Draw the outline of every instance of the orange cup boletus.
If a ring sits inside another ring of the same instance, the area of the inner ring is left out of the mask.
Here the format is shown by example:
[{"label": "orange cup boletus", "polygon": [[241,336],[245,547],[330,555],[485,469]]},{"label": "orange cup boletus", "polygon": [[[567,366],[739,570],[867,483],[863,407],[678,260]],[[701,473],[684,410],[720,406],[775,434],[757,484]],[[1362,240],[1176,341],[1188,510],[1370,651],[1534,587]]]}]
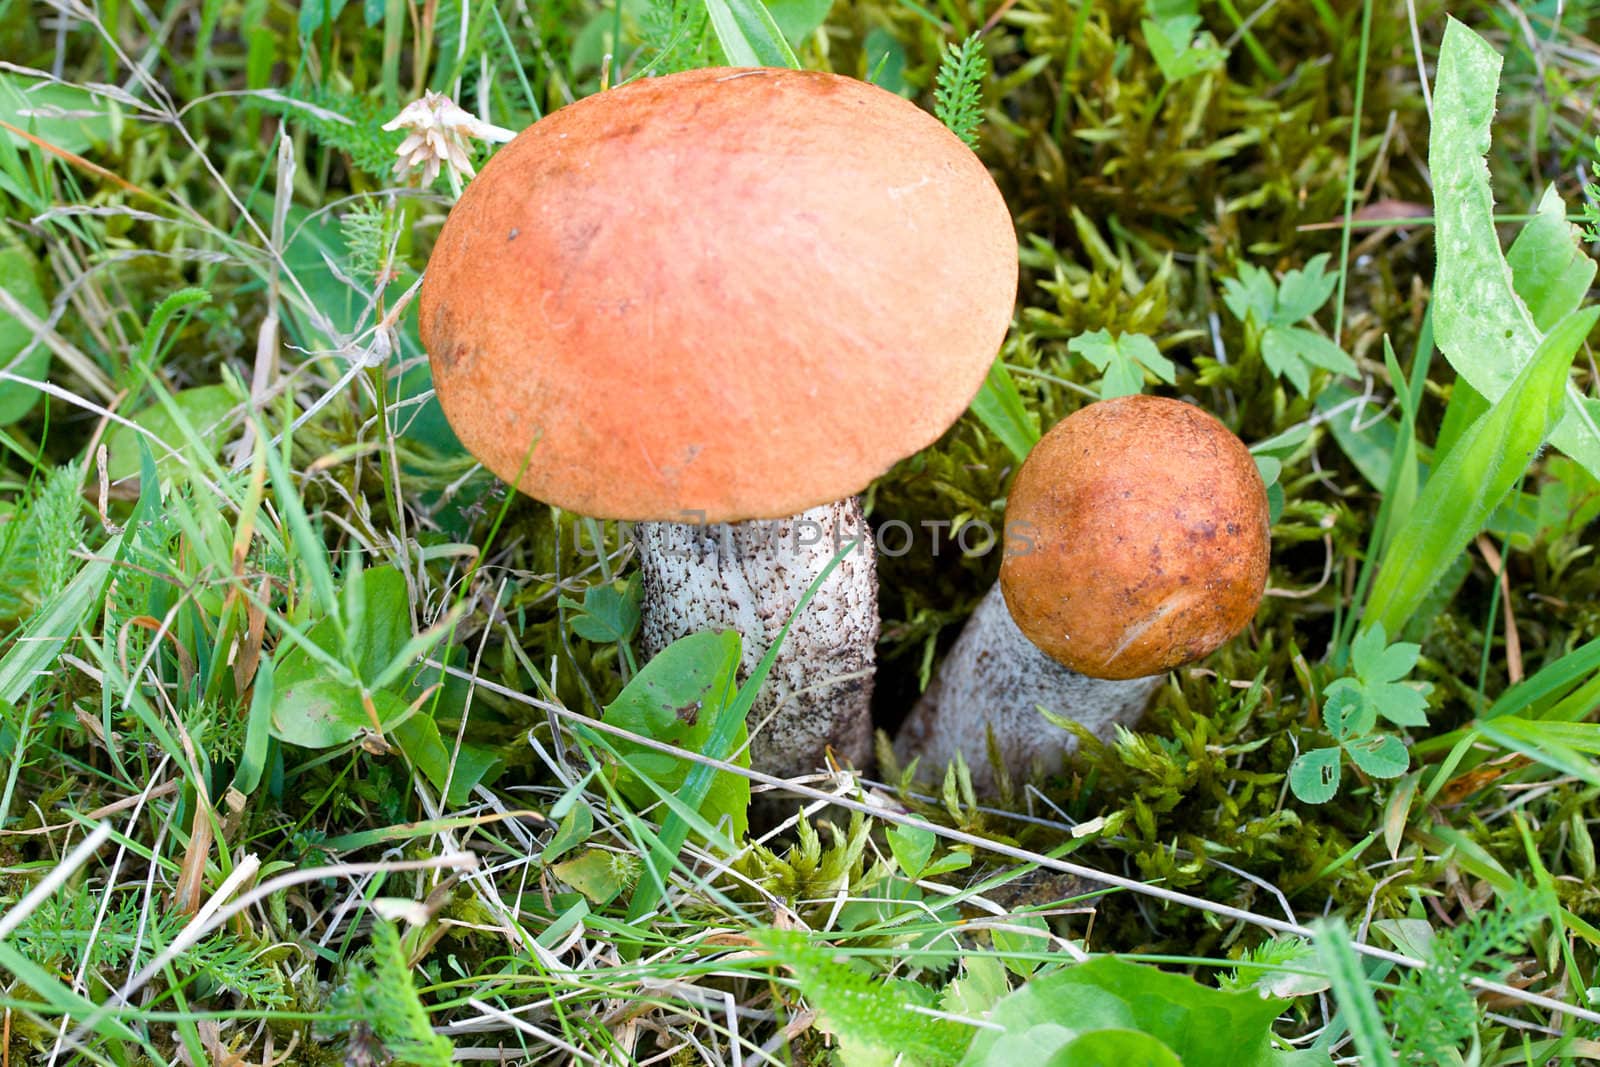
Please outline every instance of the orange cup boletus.
[{"label": "orange cup boletus", "polygon": [[1008,548],[1000,579],[1007,606],[1022,632],[1047,654],[1074,671],[1096,678],[1125,679],[1157,674],[1207,655],[1248,625],[1264,592],[1269,563],[1269,513],[1265,488],[1248,448],[1214,417],[1189,403],[1138,395],[1092,403],[1057,424],[1038,444],[1017,474],[1007,505]]},{"label": "orange cup boletus", "polygon": [[933,442],[958,418],[982,383],[1009,326],[1017,283],[1017,244],[1008,209],[983,163],[935,118],[893,93],[848,77],[790,69],[704,69],[636,81],[563,107],[519,134],[471,182],[442,229],[420,295],[420,326],[443,411],[465,446],[494,472],[535,498],[590,516],[621,519],[722,522],[783,517],[857,494],[893,463]]}]

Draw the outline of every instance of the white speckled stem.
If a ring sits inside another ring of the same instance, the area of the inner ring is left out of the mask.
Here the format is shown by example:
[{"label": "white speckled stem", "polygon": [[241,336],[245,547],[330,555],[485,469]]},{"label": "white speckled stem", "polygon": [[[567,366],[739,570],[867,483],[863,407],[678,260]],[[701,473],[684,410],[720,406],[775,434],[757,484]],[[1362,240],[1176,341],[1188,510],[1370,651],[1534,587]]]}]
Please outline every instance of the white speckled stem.
[{"label": "white speckled stem", "polygon": [[1048,722],[1037,710],[1038,705],[1081,724],[1100,737],[1111,737],[1115,725],[1135,723],[1164,676],[1112,681],[1089,678],[1056,663],[1026,638],[1011,618],[998,582],[980,603],[930,685],[895,739],[895,750],[902,763],[920,756],[919,777],[937,782],[959,751],[970,768],[975,789],[992,793],[996,781],[988,756],[988,735],[992,733],[999,756],[1014,782],[1021,786],[1033,772],[1051,773],[1061,768],[1065,754],[1076,748],[1076,737]]},{"label": "white speckled stem", "polygon": [[643,523],[636,528],[643,579],[642,643],[649,656],[684,635],[706,629],[735,629],[744,637],[740,681],[754,669],[807,589],[842,547],[856,542],[793,625],[749,717],[752,764],[758,770],[788,778],[823,768],[825,748],[831,747],[840,760],[864,767],[871,754],[870,702],[878,627],[874,542],[857,498],[811,509],[790,519],[718,525]]}]

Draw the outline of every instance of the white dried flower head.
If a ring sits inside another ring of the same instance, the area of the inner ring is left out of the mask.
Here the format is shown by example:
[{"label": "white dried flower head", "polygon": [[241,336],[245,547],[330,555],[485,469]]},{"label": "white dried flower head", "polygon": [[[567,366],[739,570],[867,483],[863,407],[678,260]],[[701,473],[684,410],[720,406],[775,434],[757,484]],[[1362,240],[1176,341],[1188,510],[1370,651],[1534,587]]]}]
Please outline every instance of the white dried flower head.
[{"label": "white dried flower head", "polygon": [[430,90],[421,98],[410,103],[392,120],[382,126],[384,130],[406,129],[410,131],[397,150],[396,175],[402,178],[421,168],[424,187],[431,186],[444,167],[454,186],[462,175],[469,179],[476,174],[470,162],[468,137],[497,143],[509,141],[516,135],[513,131],[484,122],[463,109],[447,96]]}]

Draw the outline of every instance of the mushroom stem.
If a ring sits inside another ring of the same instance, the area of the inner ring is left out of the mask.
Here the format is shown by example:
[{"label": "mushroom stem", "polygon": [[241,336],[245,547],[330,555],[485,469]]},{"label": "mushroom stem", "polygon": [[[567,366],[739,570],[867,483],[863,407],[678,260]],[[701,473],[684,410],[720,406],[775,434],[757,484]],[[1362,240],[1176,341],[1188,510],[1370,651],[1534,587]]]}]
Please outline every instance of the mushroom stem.
[{"label": "mushroom stem", "polygon": [[894,740],[896,754],[903,763],[920,756],[919,777],[937,777],[959,752],[970,769],[975,789],[993,793],[996,784],[987,741],[991,733],[999,760],[1013,780],[1022,781],[1033,772],[1050,773],[1061,769],[1064,755],[1077,747],[1074,735],[1050,723],[1036,709],[1041,706],[1083,725],[1099,737],[1109,737],[1117,724],[1129,725],[1138,719],[1164,675],[1121,680],[1097,680],[1068,669],[1046,655],[1020,631],[1005,603],[1000,584],[996,583],[978,606],[935,677]]},{"label": "mushroom stem", "polygon": [[754,670],[811,584],[841,549],[850,549],[791,627],[749,716],[752,765],[758,770],[788,778],[823,768],[825,748],[831,747],[839,759],[863,767],[870,756],[872,740],[870,710],[875,648],[879,632],[873,540],[856,497],[785,519],[724,524],[641,523],[635,528],[643,580],[641,635],[646,654],[652,655],[683,635],[706,629],[734,629],[743,636],[741,683]]}]

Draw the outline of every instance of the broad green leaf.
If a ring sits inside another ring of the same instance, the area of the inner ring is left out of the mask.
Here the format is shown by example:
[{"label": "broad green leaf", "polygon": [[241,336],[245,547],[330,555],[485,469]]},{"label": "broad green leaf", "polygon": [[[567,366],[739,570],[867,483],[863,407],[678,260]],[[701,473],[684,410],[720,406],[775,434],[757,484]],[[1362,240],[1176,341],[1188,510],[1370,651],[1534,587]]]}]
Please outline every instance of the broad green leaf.
[{"label": "broad green leaf", "polygon": [[1387,636],[1381,626],[1376,625],[1363,633],[1352,646],[1352,661],[1358,674],[1367,682],[1396,682],[1406,677],[1416,666],[1420,657],[1421,646],[1413,642],[1398,642],[1387,645]]},{"label": "broad green leaf", "polygon": [[[821,587],[850,550],[848,546],[834,556],[807,588],[777,636],[715,723],[702,753],[714,759],[730,759],[743,752],[743,740],[747,735],[746,719],[794,622],[808,607]],[[626,918],[630,922],[637,922],[656,905],[669,865],[675,862],[689,831],[688,820],[675,808],[665,821],[647,856],[651,876],[643,879],[630,900]],[[695,809],[705,804],[720,778],[729,776],[709,765],[695,763],[688,769],[681,792],[681,802]],[[741,777],[738,785],[747,791],[749,783]],[[637,952],[637,941],[625,951]],[[739,660],[736,647],[733,660]]]},{"label": "broad green leaf", "polygon": [[[710,739],[721,717],[729,714],[742,642],[735,631],[693,633],[673,643],[647,662],[603,713],[603,722],[692,752],[708,753]],[[635,776],[644,776],[668,792],[680,792],[695,763],[617,738],[611,741],[627,764],[617,770],[617,786],[634,804],[647,805],[656,799],[655,793]],[[698,811],[712,824],[727,815],[735,840],[746,831],[750,781],[741,776],[719,771]],[[742,722],[734,733],[735,749],[743,749],[747,734]],[[739,763],[748,765],[748,754],[741,753]]]},{"label": "broad green leaf", "polygon": [[774,22],[790,45],[798,47],[825,22],[833,4],[833,0],[768,0],[766,7]]},{"label": "broad green leaf", "polygon": [[296,662],[296,670],[278,669],[279,676],[288,675],[287,683],[274,694],[272,733],[281,740],[304,748],[326,748],[343,744],[367,731],[385,728],[400,719],[407,710],[407,704],[396,695],[381,690],[371,694],[373,709],[369,714],[358,688],[318,674],[314,665],[308,660]]},{"label": "broad green leaf", "polygon": [[1399,777],[1409,768],[1409,753],[1399,738],[1385,733],[1346,742],[1344,746],[1355,764],[1368,774],[1383,779]]},{"label": "broad green leaf", "polygon": [[778,67],[799,68],[799,62],[778,24],[762,0],[705,0],[714,33],[732,65],[740,67]]},{"label": "broad green leaf", "polygon": [[[29,132],[55,147],[78,154],[111,140],[117,124],[116,116],[119,106],[102,97],[72,85],[40,81],[0,72],[0,120]],[[0,135],[25,153],[39,151],[32,143],[7,130],[0,129]]]},{"label": "broad green leaf", "polygon": [[557,860],[567,852],[586,841],[593,830],[594,820],[592,811],[587,803],[580,798],[566,813],[556,831],[541,851],[539,858],[541,862],[550,863]]},{"label": "broad green leaf", "polygon": [[[320,658],[297,644],[284,642],[275,658],[272,727],[275,737],[303,747],[320,748],[346,743],[366,729],[388,728],[405,715],[410,704],[393,690],[372,687],[411,642],[407,592],[403,576],[391,566],[364,570],[348,584],[342,603],[360,603],[359,624],[345,629],[333,618],[324,619],[307,630],[304,640],[321,651]],[[376,724],[363,699],[363,688],[368,688],[378,720]],[[329,671],[327,658],[344,664],[345,677]],[[340,634],[351,643],[350,658],[345,660]]]},{"label": "broad green leaf", "polygon": [[[1508,260],[1501,253],[1493,221],[1494,205],[1486,158],[1502,59],[1488,43],[1453,18],[1448,19],[1438,63],[1428,161],[1433,178],[1437,270],[1434,291],[1433,316],[1437,345],[1460,376],[1492,403],[1502,398],[1539,349],[1542,334],[1529,307],[1517,294]],[[1566,395],[1563,379],[1563,407],[1549,442],[1600,476],[1600,434],[1595,427],[1595,411]],[[1562,256],[1559,269],[1565,273],[1569,257]],[[1561,299],[1553,296],[1550,309]]]},{"label": "broad green leaf", "polygon": [[1337,793],[1341,777],[1341,750],[1337,748],[1320,748],[1304,752],[1291,763],[1288,774],[1290,786],[1296,797],[1305,803],[1322,804],[1332,799]]},{"label": "broad green leaf", "polygon": [[[140,466],[138,441],[143,436],[155,453],[159,472],[168,478],[184,468],[176,456],[184,456],[194,463],[194,454],[170,409],[156,401],[130,416],[130,420],[154,437],[154,441],[128,426],[114,423],[106,435],[108,475],[113,482],[138,475]],[[185,389],[170,398],[194,431],[198,442],[203,442],[212,457],[219,456],[223,446],[244,423],[236,417],[240,402],[230,387],[221,384]]]},{"label": "broad green leaf", "polygon": [[1268,271],[1251,263],[1240,263],[1236,278],[1223,279],[1223,302],[1240,322],[1252,322],[1263,328],[1273,323],[1278,303],[1277,285]]},{"label": "broad green leaf", "polygon": [[1331,683],[1325,688],[1322,715],[1325,726],[1334,740],[1341,741],[1367,733],[1375,726],[1377,713],[1365,699],[1359,682],[1350,678],[1341,678]]},{"label": "broad green leaf", "polygon": [[1283,325],[1273,325],[1266,330],[1261,339],[1261,351],[1264,363],[1275,375],[1287,378],[1301,394],[1308,394],[1310,387],[1309,365],[1347,376],[1356,376],[1358,371],[1353,361],[1332,341],[1308,329]]},{"label": "broad green leaf", "polygon": [[1135,1030],[1105,1029],[1090,1032],[1072,1040],[1047,1061],[1046,1067],[1182,1067],[1184,1063],[1171,1048],[1154,1037]]},{"label": "broad green leaf", "polygon": [[1277,336],[1304,361],[1331,372],[1351,377],[1359,376],[1359,372],[1355,363],[1340,347],[1326,337],[1306,328],[1291,326],[1275,326],[1268,331],[1268,336]]},{"label": "broad green leaf", "polygon": [[901,95],[906,95],[909,91],[906,86],[904,76],[907,59],[904,46],[896,37],[881,26],[875,26],[866,36],[863,43],[868,81],[886,90]]},{"label": "broad green leaf", "polygon": [[1198,15],[1181,15],[1168,18],[1141,20],[1141,28],[1151,55],[1165,79],[1170,82],[1177,82],[1197,74],[1220,67],[1226,60],[1227,50],[1216,47],[1210,35],[1197,35],[1202,21]]},{"label": "broad green leaf", "polygon": [[962,1067],[1048,1063],[1072,1042],[1092,1032],[1125,1030],[1145,1034],[1169,1048],[1182,1050],[1184,1067],[1279,1067],[1292,1063],[1330,1063],[1326,1056],[1311,1060],[1291,1059],[1271,1046],[1271,1025],[1288,1003],[1251,992],[1228,992],[1204,986],[1189,977],[1110,957],[1100,957],[1032,980],[1000,1001],[989,1014],[988,1021],[1002,1029],[979,1029],[962,1062]]},{"label": "broad green leaf", "polygon": [[[50,349],[41,342],[35,343],[26,357],[18,359],[24,348],[35,340],[33,333],[18,318],[0,312],[0,368],[23,378],[42,381],[49,375]],[[36,266],[32,256],[23,248],[0,248],[0,286],[18,303],[42,320],[49,315],[48,304],[38,284]],[[42,395],[36,388],[10,380],[0,380],[0,426],[10,425],[27,415]]]},{"label": "broad green leaf", "polygon": [[973,861],[970,853],[963,851],[951,851],[928,865],[923,872],[924,877],[934,877],[969,867]]},{"label": "broad green leaf", "polygon": [[1411,615],[1473,537],[1484,527],[1497,504],[1509,494],[1535,457],[1563,404],[1571,360],[1600,313],[1593,308],[1567,315],[1539,344],[1536,354],[1488,412],[1463,431],[1459,441],[1427,480],[1406,523],[1400,527],[1386,550],[1365,611],[1366,624],[1380,623],[1388,633],[1400,634]]},{"label": "broad green leaf", "polygon": [[444,797],[446,805],[459,806],[468,802],[472,788],[495,778],[503,762],[492,751],[466,742],[457,747],[453,736],[447,740],[441,736],[437,723],[426,711],[419,711],[397,723],[392,730],[393,740],[436,789],[449,791]]},{"label": "broad green leaf", "polygon": [[986,1015],[999,1000],[1011,991],[1005,970],[998,961],[989,956],[967,955],[961,959],[961,975],[949,982],[941,997],[941,1008],[953,1014],[977,1017]]},{"label": "broad green leaf", "polygon": [[1324,424],[1331,430],[1336,442],[1368,483],[1381,491],[1387,487],[1399,433],[1399,421],[1392,417],[1379,417],[1380,404],[1357,407],[1344,407],[1360,394],[1340,382],[1332,382],[1319,392],[1315,402],[1316,409],[1327,417]]},{"label": "broad green leaf", "polygon": [[1002,362],[998,358],[991,367],[984,383],[971,403],[971,410],[991,433],[1002,442],[1019,462],[1025,460],[1040,437],[1034,418],[1024,404],[1014,382]]},{"label": "broad green leaf", "polygon": [[577,890],[596,905],[605,905],[615,898],[637,874],[639,860],[630,854],[591,849],[570,860],[553,865],[551,869],[560,879]]},{"label": "broad green leaf", "polygon": [[1583,251],[1581,230],[1566,221],[1564,204],[1555,187],[1551,185],[1540,200],[1535,217],[1524,225],[1506,254],[1515,290],[1529,308],[1536,330],[1547,331],[1568,314],[1578,309],[1595,277],[1598,264]]},{"label": "broad green leaf", "polygon": [[929,862],[938,839],[934,833],[919,827],[906,826],[893,828],[887,832],[886,836],[892,852],[902,872],[913,881],[919,878]]},{"label": "broad green leaf", "polygon": [[1048,921],[1039,915],[1012,915],[1004,926],[997,926],[990,931],[990,939],[1005,968],[1025,980],[1033,975],[1041,965],[1040,957],[1048,953],[1051,946]]},{"label": "broad green leaf", "polygon": [[1284,329],[1272,327],[1262,336],[1260,348],[1263,361],[1273,376],[1287,379],[1301,395],[1307,395],[1310,390],[1310,372],[1300,358],[1293,337]]}]

